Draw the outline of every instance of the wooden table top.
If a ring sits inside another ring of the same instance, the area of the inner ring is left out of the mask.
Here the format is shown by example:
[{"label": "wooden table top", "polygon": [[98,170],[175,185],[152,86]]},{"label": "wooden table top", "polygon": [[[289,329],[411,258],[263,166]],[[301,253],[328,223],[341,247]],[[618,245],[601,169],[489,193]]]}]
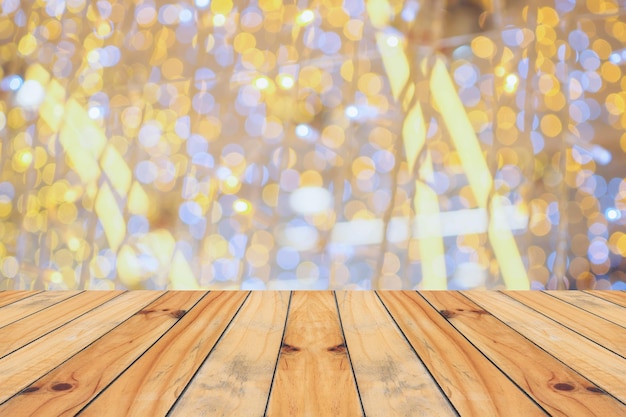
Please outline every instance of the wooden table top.
[{"label": "wooden table top", "polygon": [[0,291],[0,416],[246,416],[508,416],[626,416],[626,293],[620,292],[240,292],[171,291],[97,292],[46,292]]}]

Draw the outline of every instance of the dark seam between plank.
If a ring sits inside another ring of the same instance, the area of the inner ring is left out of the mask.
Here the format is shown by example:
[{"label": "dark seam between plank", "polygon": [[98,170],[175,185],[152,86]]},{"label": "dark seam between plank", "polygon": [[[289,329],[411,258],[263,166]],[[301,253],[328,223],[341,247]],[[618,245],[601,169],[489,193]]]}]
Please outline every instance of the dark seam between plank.
[{"label": "dark seam between plank", "polygon": [[337,298],[336,291],[333,291],[333,297],[335,301],[337,315],[343,340],[346,347],[346,353],[348,357],[349,362],[353,377],[353,379],[357,393],[363,417],[366,417],[366,415],[363,403],[356,376],[356,372],[355,372],[350,353],[348,344],[346,339],[340,312]]},{"label": "dark seam between plank", "polygon": [[519,303],[541,315],[552,321],[560,326],[573,332],[597,345],[610,352],[618,356],[623,359],[626,359],[624,356],[616,352],[609,348],[602,345],[590,337],[583,334],[577,330],[572,328],[565,324],[560,322],[555,318],[553,318],[546,314],[512,297],[505,293],[499,291],[497,292],[501,294],[514,301]]},{"label": "dark seam between plank", "polygon": [[[1,329],[7,326],[20,321],[31,316],[40,312],[44,311],[49,308],[59,304],[63,302],[73,298],[83,293],[85,291],[81,291],[71,296],[58,301],[45,307],[29,313],[9,323],[0,326],[0,330]],[[18,302],[29,298],[31,297],[27,297],[23,299],[20,299],[15,301]],[[33,294],[36,295],[38,294]]]},{"label": "dark seam between plank", "polygon": [[[599,387],[608,395],[613,398],[620,403],[626,405],[626,404],[607,390],[606,390],[599,384],[598,384],[580,372],[571,367],[571,366],[556,356],[551,353],[531,339],[505,322],[501,318],[497,316],[492,312],[490,312],[492,316],[528,341],[533,345],[555,359],[576,374],[588,381]],[[462,292],[459,293],[470,301],[484,309],[486,308],[478,302],[473,300]]]},{"label": "dark seam between plank", "polygon": [[[448,320],[446,320],[450,326],[451,326],[473,347],[512,383],[516,387],[531,401],[539,408],[548,416],[552,415],[536,400],[524,389],[516,382],[502,369],[489,357],[482,351],[455,326]],[[423,295],[418,293],[426,303],[428,303],[436,312],[437,310]],[[470,301],[477,305],[479,305],[471,300]]]},{"label": "dark seam between plank", "polygon": [[452,410],[457,416],[461,416],[459,412],[451,401],[445,393],[445,392],[424,361],[418,353],[395,318],[379,295],[377,290],[375,293],[379,301],[382,305],[395,325],[397,329],[403,337],[405,341],[417,358],[422,364],[424,368],[439,391]]},{"label": "dark seam between plank", "polygon": [[[19,301],[27,299],[35,295],[42,293],[43,291],[39,290],[41,291],[25,291],[31,293],[22,298],[19,298],[1,306],[0,305],[0,309],[8,306]],[[3,290],[3,292],[9,292],[4,290]]]},{"label": "dark seam between plank", "polygon": [[[22,349],[53,332],[58,330],[81,317],[90,312],[96,309],[122,295],[124,293],[120,293],[120,294],[96,306],[91,309],[84,312],[76,316],[45,333],[39,336],[27,343],[5,354],[0,354],[0,359],[1,359]],[[62,301],[67,301],[66,299]]]},{"label": "dark seam between plank", "polygon": [[[88,348],[96,342],[104,337],[109,333],[115,329],[123,324],[133,316],[131,315],[116,326],[111,329],[95,339],[88,344],[84,347],[76,352],[74,354],[53,367],[26,385],[26,387],[38,381],[63,365],[70,360],[75,356]],[[124,294],[129,291],[124,291],[117,296],[98,306],[93,309],[88,311],[77,317],[77,318],[89,313],[93,311],[98,308],[100,308]],[[0,402],[0,406],[6,403],[19,394],[23,388],[17,392],[3,402]],[[165,294],[163,294],[154,300],[145,304],[142,308],[156,301],[161,298]],[[67,325],[67,323],[56,329],[57,330]]]},{"label": "dark seam between plank", "polygon": [[[140,359],[151,349],[164,337],[179,321],[178,319],[169,327],[153,342],[138,356],[123,370],[105,386],[74,415],[76,416],[80,414],[92,403],[105,391],[112,385],[132,366]],[[140,308],[138,311],[142,310],[146,307],[156,302],[161,298],[165,296],[170,291],[166,291],[161,296]],[[206,297],[209,292],[207,291],[203,296],[198,299],[188,311],[188,312],[196,306],[201,301]],[[133,313],[128,319],[123,322],[125,322],[131,319],[134,315]],[[120,323],[120,327],[121,325],[124,323]]]},{"label": "dark seam between plank", "polygon": [[280,359],[282,350],[281,348],[283,344],[291,308],[291,304],[293,293],[291,290],[290,293],[288,302],[287,311],[284,323],[283,332],[281,336],[281,342],[279,346],[277,357],[271,380],[270,385],[268,392],[267,399],[264,411],[262,416],[267,416],[272,392],[274,387],[274,383]]},{"label": "dark seam between plank", "polygon": [[[626,307],[612,300],[603,297],[599,295],[597,295],[599,291],[591,291],[583,290],[585,291],[580,291],[600,300],[613,304],[619,307],[620,308],[626,308]],[[617,291],[611,290],[611,292],[617,292],[624,293],[624,291]]]},{"label": "dark seam between plank", "polygon": [[[200,371],[202,367],[216,348],[247,301],[250,297],[251,291],[248,291],[248,293],[235,312],[207,354],[193,374],[187,383],[183,388],[180,393],[172,404],[169,409],[165,414],[165,416],[169,416],[175,408],[178,403],[193,382],[196,376]],[[229,292],[224,292],[225,294],[229,294]],[[171,328],[163,334],[171,330]],[[203,298],[209,293],[207,293]],[[178,322],[174,323],[177,324]]]},{"label": "dark seam between plank", "polygon": [[[554,295],[549,291],[542,290],[541,292],[559,301],[570,305],[576,308],[610,323],[611,323],[624,329],[626,329],[626,325],[621,325],[623,324],[616,323],[609,319],[601,315],[586,309],[585,307],[576,305],[571,301],[562,299]],[[617,304],[618,309],[619,308],[625,309],[624,313],[626,313],[626,308]],[[607,301],[609,300],[604,300]]]}]

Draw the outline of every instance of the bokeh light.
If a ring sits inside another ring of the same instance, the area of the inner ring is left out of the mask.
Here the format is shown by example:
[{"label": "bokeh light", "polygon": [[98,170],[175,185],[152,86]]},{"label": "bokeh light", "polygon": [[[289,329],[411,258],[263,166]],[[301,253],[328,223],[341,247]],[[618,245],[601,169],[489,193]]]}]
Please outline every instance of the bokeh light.
[{"label": "bokeh light", "polygon": [[0,289],[162,289],[166,288],[267,289],[321,289],[624,288],[626,273],[626,171],[622,163],[626,147],[626,7],[620,2],[601,0],[516,2],[503,0],[302,2],[193,0],[178,1],[74,0],[65,2],[3,2],[0,19]]}]

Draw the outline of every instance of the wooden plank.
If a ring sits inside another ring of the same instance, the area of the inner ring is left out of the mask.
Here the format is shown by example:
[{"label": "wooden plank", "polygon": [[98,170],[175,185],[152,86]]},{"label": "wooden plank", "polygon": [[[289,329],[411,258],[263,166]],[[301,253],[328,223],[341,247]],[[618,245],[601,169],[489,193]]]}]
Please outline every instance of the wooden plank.
[{"label": "wooden plank", "polygon": [[121,291],[102,291],[100,292],[91,291],[84,292],[31,315],[26,318],[10,324],[0,329],[0,357],[5,356],[57,328],[69,322],[79,316],[121,294]]},{"label": "wooden plank", "polygon": [[167,293],[138,312],[107,334],[71,358],[60,366],[33,383],[20,394],[0,407],[0,416],[55,416],[60,417],[73,416],[98,394],[139,357],[180,319],[187,311],[193,307],[206,292],[200,291],[178,291]]},{"label": "wooden plank", "polygon": [[455,412],[424,365],[420,361],[379,300],[373,292],[343,291],[337,293],[338,306],[348,349],[365,413],[368,417],[417,416],[454,416]]},{"label": "wooden plank", "polygon": [[380,292],[379,295],[415,350],[450,400],[460,415],[465,416],[545,416],[544,412],[479,351],[472,345],[436,310],[425,301],[417,292],[400,291],[395,292]]},{"label": "wooden plank", "polygon": [[220,291],[210,293],[188,312],[169,331],[93,401],[82,410],[81,416],[164,416],[172,406],[180,394],[212,349],[248,295],[248,292],[226,292]]},{"label": "wooden plank", "polygon": [[346,350],[333,293],[329,291],[320,291],[302,292],[293,292],[288,320],[268,406],[267,416],[360,416],[362,412],[348,355]]},{"label": "wooden plank", "polygon": [[246,417],[263,416],[267,401],[284,330],[289,301],[289,292],[252,292],[245,304],[189,385],[168,416],[174,417],[203,416],[239,416]]},{"label": "wooden plank", "polygon": [[22,291],[4,291],[0,292],[0,308],[10,304],[14,302],[25,298],[30,297],[40,292],[38,291],[31,291],[26,290]]},{"label": "wooden plank", "polygon": [[622,291],[610,291],[587,291],[582,294],[587,293],[599,298],[609,301],[622,307],[626,307],[626,292]]},{"label": "wooden plank", "polygon": [[18,300],[4,307],[0,311],[0,328],[51,306],[62,301],[78,295],[81,291],[52,291],[50,292],[41,292],[29,297]]},{"label": "wooden plank", "polygon": [[623,377],[626,373],[626,361],[618,355],[603,348],[593,342],[558,324],[539,313],[502,293],[487,291],[469,291],[463,293],[470,299],[558,359],[566,363],[573,369],[591,381],[602,390],[609,393],[619,399],[623,404],[626,400],[626,392],[623,388]]},{"label": "wooden plank", "polygon": [[[527,306],[543,314],[555,321],[584,336],[604,347],[624,357],[626,356],[626,329],[622,327],[561,300],[542,292],[530,291],[504,291],[505,294],[521,302]],[[622,314],[626,313],[624,310],[616,306],[616,310],[621,310]]]},{"label": "wooden plank", "polygon": [[125,293],[94,309],[72,322],[72,326],[64,326],[35,341],[24,348],[16,351],[0,359],[0,403],[5,401],[60,364],[118,325],[144,306],[160,296],[163,292],[143,291],[134,291]]},{"label": "wooden plank", "polygon": [[[545,291],[546,294],[574,305],[579,308],[600,316],[623,327],[626,327],[626,311],[622,307],[607,299],[596,296],[599,291],[594,291],[590,293],[578,291],[566,291]],[[606,293],[610,293],[608,290]]]},{"label": "wooden plank", "polygon": [[[626,407],[614,398],[606,394],[591,382],[543,350],[459,293],[447,291],[426,291],[421,293],[437,310],[475,346],[552,416],[611,416],[626,415]],[[531,294],[539,297],[538,291]]]}]

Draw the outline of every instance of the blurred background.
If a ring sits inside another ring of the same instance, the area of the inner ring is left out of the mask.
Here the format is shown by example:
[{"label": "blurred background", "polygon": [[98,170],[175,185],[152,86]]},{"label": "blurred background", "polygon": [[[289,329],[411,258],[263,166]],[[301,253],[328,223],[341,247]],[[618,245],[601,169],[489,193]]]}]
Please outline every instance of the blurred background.
[{"label": "blurred background", "polygon": [[626,290],[626,1],[606,0],[408,0],[230,1],[0,0],[0,289],[612,289]]}]

